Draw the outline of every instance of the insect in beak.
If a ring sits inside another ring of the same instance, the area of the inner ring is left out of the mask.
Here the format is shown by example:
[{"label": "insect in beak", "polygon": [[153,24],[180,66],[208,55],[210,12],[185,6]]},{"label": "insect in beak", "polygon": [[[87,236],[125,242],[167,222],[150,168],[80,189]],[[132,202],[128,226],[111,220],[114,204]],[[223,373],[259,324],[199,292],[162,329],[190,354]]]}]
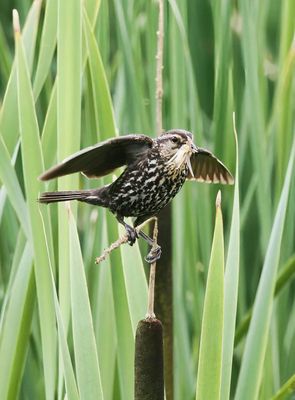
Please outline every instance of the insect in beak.
[{"label": "insect in beak", "polygon": [[186,153],[186,157],[185,161],[190,172],[191,176],[195,176],[194,175],[190,159],[192,153],[196,153],[198,150],[197,148],[191,139],[189,139],[188,142],[189,149]]},{"label": "insect in beak", "polygon": [[194,175],[190,159],[191,155],[189,154],[187,154],[186,159],[186,163],[188,168],[190,172],[192,177],[194,176]]}]

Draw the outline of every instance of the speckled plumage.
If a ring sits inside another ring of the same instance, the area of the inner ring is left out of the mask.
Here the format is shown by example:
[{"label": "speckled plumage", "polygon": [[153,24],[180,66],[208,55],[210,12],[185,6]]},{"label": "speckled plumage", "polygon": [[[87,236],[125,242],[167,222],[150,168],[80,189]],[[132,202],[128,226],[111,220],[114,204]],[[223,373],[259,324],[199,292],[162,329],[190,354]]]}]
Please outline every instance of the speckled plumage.
[{"label": "speckled plumage", "polygon": [[153,148],[144,159],[139,161],[130,168],[127,168],[119,178],[112,184],[107,192],[109,197],[108,208],[114,213],[126,217],[130,216],[139,218],[143,221],[145,216],[152,216],[159,212],[180,190],[186,179],[188,170],[185,164],[176,170],[173,166],[167,166],[166,159],[162,159],[158,148]]}]

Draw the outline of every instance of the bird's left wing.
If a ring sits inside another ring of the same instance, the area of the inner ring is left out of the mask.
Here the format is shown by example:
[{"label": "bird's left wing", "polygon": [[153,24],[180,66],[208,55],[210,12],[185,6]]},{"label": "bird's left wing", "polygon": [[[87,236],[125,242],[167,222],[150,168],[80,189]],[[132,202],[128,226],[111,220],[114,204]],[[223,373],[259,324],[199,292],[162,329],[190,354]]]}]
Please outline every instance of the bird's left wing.
[{"label": "bird's left wing", "polygon": [[229,171],[222,162],[215,157],[210,151],[198,147],[196,152],[192,153],[190,160],[192,168],[193,176],[190,171],[187,179],[196,180],[200,182],[214,183],[229,184],[234,184],[234,179]]},{"label": "bird's left wing", "polygon": [[88,177],[100,177],[108,174],[117,168],[125,165],[129,165],[146,152],[152,147],[153,140],[147,136],[136,134],[129,135],[113,138],[82,150],[69,157],[59,164],[44,172],[38,179],[45,181],[54,178],[70,174],[77,172],[81,172]]}]

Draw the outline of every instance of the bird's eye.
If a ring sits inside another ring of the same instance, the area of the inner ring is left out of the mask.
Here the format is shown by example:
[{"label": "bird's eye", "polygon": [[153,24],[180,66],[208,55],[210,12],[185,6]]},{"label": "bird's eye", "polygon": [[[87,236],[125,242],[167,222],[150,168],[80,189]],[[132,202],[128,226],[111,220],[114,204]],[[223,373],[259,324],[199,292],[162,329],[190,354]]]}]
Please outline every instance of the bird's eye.
[{"label": "bird's eye", "polygon": [[172,137],[172,139],[171,139],[173,143],[179,143],[179,139],[176,137]]}]

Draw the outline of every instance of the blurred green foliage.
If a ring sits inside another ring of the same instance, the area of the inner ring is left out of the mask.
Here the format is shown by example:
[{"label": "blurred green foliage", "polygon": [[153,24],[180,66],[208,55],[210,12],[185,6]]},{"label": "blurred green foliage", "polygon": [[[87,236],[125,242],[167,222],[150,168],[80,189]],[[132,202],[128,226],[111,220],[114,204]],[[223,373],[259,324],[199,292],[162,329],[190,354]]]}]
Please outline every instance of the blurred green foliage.
[{"label": "blurred green foliage", "polygon": [[[105,247],[119,236],[118,227],[113,217],[101,210],[80,204],[72,207],[79,235],[78,241],[73,220],[69,229],[68,214],[64,206],[41,209],[42,219],[34,201],[39,191],[57,189],[57,181],[45,185],[35,181],[39,173],[78,149],[117,134],[142,133],[155,136],[155,77],[158,10],[156,1],[113,0],[57,1],[1,0],[0,27],[0,243],[0,388],[1,398],[62,399],[66,393],[89,395],[79,361],[94,369],[95,393],[103,393],[105,399],[131,399],[133,391],[133,350],[136,322],[145,316],[147,285],[140,250],[145,253],[147,249],[121,247],[103,264],[96,266],[93,262]],[[294,136],[294,71],[295,51],[294,47],[295,7],[294,1],[165,0],[164,88],[163,125],[166,130],[175,127],[191,130],[198,145],[209,148],[234,171],[236,158],[232,116],[235,110],[239,147],[239,187],[240,202],[235,209],[240,218],[239,240],[240,246],[239,276],[237,307],[237,326],[250,307],[265,296],[257,291],[263,266],[267,269],[266,254],[270,252],[270,234],[282,228],[282,240],[277,242],[278,265],[272,260],[273,276],[295,256],[295,187],[294,168],[290,172],[290,194],[282,191]],[[202,314],[214,225],[215,199],[219,187],[188,182],[173,202],[174,352],[174,397],[178,400],[195,398]],[[255,399],[270,399],[295,372],[294,268],[290,268],[283,287],[272,304],[274,282],[270,281],[270,297],[262,312],[271,312],[264,333],[266,347],[261,356]],[[227,258],[234,189],[222,186],[222,209],[224,221],[225,253]],[[246,341],[241,340],[233,353],[231,399],[235,394]],[[103,184],[73,175],[59,181],[58,188],[93,187]],[[78,327],[84,320],[90,327],[92,357],[81,353],[83,331]],[[80,295],[87,310],[89,305],[92,313],[79,317],[75,287],[84,278]],[[13,42],[12,11],[14,7],[19,11],[22,33]],[[286,202],[286,217],[273,224],[280,198]]]}]

